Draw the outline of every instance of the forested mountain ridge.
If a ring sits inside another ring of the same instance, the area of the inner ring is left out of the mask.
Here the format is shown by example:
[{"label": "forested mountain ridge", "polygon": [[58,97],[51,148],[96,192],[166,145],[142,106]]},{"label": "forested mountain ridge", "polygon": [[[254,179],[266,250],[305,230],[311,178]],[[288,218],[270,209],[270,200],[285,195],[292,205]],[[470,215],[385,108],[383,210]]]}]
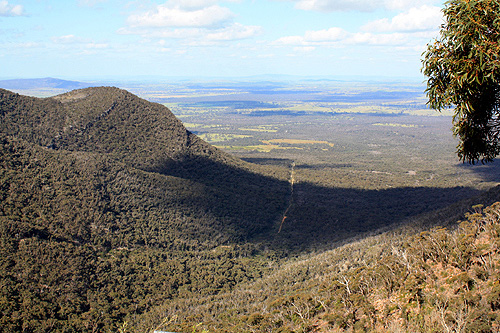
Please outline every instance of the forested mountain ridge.
[{"label": "forested mountain ridge", "polygon": [[[114,88],[91,88],[43,99],[22,96],[0,89],[0,222],[0,282],[0,331],[112,331],[128,314],[141,315],[151,306],[184,292],[215,293],[256,276],[265,268],[257,261],[241,266],[246,256],[257,249],[253,245],[245,246],[246,242],[276,229],[288,194],[288,183],[249,170],[248,164],[213,148],[186,130],[167,108],[141,99],[127,92]],[[211,250],[225,243],[234,245],[222,254]],[[219,282],[215,284],[202,276],[206,273]],[[225,267],[212,266],[215,260]]]},{"label": "forested mountain ridge", "polygon": [[39,145],[55,149],[62,149],[74,151],[88,151],[103,153],[142,169],[156,169],[162,167],[167,161],[182,159],[189,155],[204,156],[219,161],[230,161],[234,164],[238,161],[229,155],[224,154],[207,144],[185,129],[181,122],[165,107],[159,104],[148,102],[124,90],[110,87],[100,87],[76,90],[50,98],[43,99],[23,96],[0,89],[0,107],[2,118],[2,129],[4,134],[13,135]]},{"label": "forested mountain ridge", "polygon": [[[209,145],[185,129],[181,122],[163,105],[148,102],[120,89],[108,87],[77,90],[50,98],[35,98],[23,96],[4,90],[0,90],[0,126],[5,147],[3,159],[28,159],[27,164],[34,165],[34,172],[50,174],[55,177],[67,173],[76,173],[75,178],[84,182],[72,187],[77,189],[86,184],[99,183],[98,188],[107,190],[106,194],[95,202],[100,203],[115,199],[108,188],[112,185],[128,200],[126,205],[123,197],[116,197],[118,207],[109,210],[122,215],[127,209],[144,211],[133,215],[149,220],[144,214],[152,215],[151,209],[183,210],[200,210],[199,214],[192,214],[191,220],[201,220],[209,215],[219,221],[206,224],[219,225],[224,234],[247,239],[258,230],[270,230],[278,219],[289,191],[287,182],[258,174],[257,166],[246,163]],[[151,195],[154,202],[145,207],[139,203]],[[42,155],[48,165],[40,165],[29,158],[39,159]],[[15,168],[12,172],[28,179],[35,175],[24,175]],[[66,166],[66,170],[59,170],[57,159],[62,159],[61,166]],[[211,235],[201,231],[197,234],[204,238]],[[20,148],[24,153],[11,153]],[[167,203],[176,202],[171,208]]]}]

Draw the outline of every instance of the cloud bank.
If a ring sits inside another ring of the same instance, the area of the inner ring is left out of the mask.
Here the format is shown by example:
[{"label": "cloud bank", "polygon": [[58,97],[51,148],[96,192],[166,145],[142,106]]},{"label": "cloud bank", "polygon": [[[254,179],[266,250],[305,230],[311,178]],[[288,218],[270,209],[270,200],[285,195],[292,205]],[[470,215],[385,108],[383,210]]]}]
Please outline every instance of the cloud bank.
[{"label": "cloud bank", "polygon": [[324,12],[345,11],[372,12],[378,9],[393,10],[399,11],[408,9],[414,7],[431,4],[436,1],[430,0],[291,0],[296,3],[295,7],[304,10]]},{"label": "cloud bank", "polygon": [[24,11],[24,7],[21,5],[13,5],[9,4],[9,2],[5,0],[1,0],[3,1],[0,1],[0,16],[8,17],[11,16],[21,16],[25,15]]},{"label": "cloud bank", "polygon": [[[391,19],[386,18],[369,22],[362,26],[358,32],[350,32],[338,27],[334,27],[327,29],[312,31],[307,31],[301,36],[285,36],[280,38],[273,43],[277,45],[314,46],[324,45],[339,46],[356,45],[399,46],[413,46],[414,42],[421,39],[430,38],[435,35],[443,21],[443,17],[440,8],[435,6],[421,5],[423,6],[411,8],[404,12],[398,14]],[[364,2],[363,1],[343,1],[347,3]]]},{"label": "cloud bank", "polygon": [[386,18],[371,22],[361,28],[366,31],[386,32],[391,31],[407,31],[411,32],[418,31],[426,31],[438,29],[443,22],[443,17],[440,7],[424,5],[423,6],[409,9],[408,11],[401,13],[391,19]]},{"label": "cloud bank", "polygon": [[131,15],[127,20],[128,25],[133,28],[138,27],[206,27],[208,28],[220,26],[234,17],[229,9],[215,5],[211,5],[207,7],[190,6],[168,3],[159,5],[153,10],[143,13]]},{"label": "cloud bank", "polygon": [[244,25],[234,21],[236,16],[229,8],[221,6],[214,0],[170,0],[166,2],[155,6],[149,10],[135,13],[128,16],[126,21],[127,26],[119,29],[117,33],[121,34],[138,35],[144,38],[162,38],[175,39],[179,40],[184,39],[185,44],[195,45],[196,44],[203,45],[252,38],[262,33],[262,28],[259,26]]}]

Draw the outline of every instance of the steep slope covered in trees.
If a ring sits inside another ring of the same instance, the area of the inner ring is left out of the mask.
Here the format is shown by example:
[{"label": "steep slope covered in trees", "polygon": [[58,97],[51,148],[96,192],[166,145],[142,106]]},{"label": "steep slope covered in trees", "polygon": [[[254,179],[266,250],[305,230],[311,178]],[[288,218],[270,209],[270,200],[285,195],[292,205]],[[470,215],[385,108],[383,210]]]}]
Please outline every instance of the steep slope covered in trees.
[{"label": "steep slope covered in trees", "polygon": [[[323,253],[305,256],[275,268],[266,277],[250,283],[244,283],[231,292],[199,297],[182,297],[153,309],[139,320],[131,322],[131,326],[142,332],[154,328],[170,331],[186,332],[193,327],[210,332],[496,332],[500,329],[500,202],[483,210],[478,206],[473,207],[466,220],[448,229],[440,227],[421,232],[402,229],[367,238]],[[495,188],[487,196],[498,197],[500,188]],[[440,214],[453,212],[447,208]],[[438,213],[427,218],[437,218]]]},{"label": "steep slope covered in trees", "polygon": [[36,144],[54,149],[62,149],[74,151],[85,151],[105,154],[135,167],[151,170],[161,168],[170,161],[182,159],[188,156],[203,156],[219,162],[230,161],[236,165],[239,161],[226,154],[222,153],[204,142],[186,130],[180,121],[165,107],[159,104],[147,102],[123,90],[107,87],[77,90],[51,98],[43,99],[23,96],[0,89],[0,109],[2,117],[2,133],[15,136]]},{"label": "steep slope covered in trees", "polygon": [[[4,331],[20,330],[33,331],[62,330],[89,331],[112,329],[128,314],[140,315],[150,306],[176,295],[182,290],[199,289],[206,293],[217,292],[260,274],[263,269],[257,261],[243,267],[244,256],[256,250],[255,246],[233,248],[220,254],[209,250],[224,244],[242,244],[275,229],[286,201],[287,183],[257,173],[242,162],[213,148],[188,132],[167,108],[140,99],[126,92],[113,88],[91,88],[45,99],[25,97],[2,90],[0,102],[0,166],[0,220],[1,310],[0,325]],[[207,271],[217,283],[212,284],[201,276]],[[217,257],[223,266],[212,266]]]}]

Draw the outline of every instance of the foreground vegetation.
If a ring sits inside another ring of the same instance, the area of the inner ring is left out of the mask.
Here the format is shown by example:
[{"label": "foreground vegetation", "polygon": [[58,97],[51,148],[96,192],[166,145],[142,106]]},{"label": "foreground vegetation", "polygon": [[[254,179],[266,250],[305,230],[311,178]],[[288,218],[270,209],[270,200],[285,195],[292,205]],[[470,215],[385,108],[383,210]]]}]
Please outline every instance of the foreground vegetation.
[{"label": "foreground vegetation", "polygon": [[[307,256],[275,268],[267,276],[252,283],[239,286],[232,292],[214,296],[181,298],[153,310],[144,322],[131,321],[143,331],[150,329],[153,322],[165,330],[186,332],[197,326],[210,332],[324,332],[361,331],[386,332],[496,332],[500,327],[500,222],[500,202],[482,210],[480,205],[472,208],[466,219],[450,229],[439,227],[426,231],[413,233],[402,230],[368,238],[322,253]],[[426,217],[430,219],[440,218],[436,213]],[[498,188],[491,195],[498,196]]]}]

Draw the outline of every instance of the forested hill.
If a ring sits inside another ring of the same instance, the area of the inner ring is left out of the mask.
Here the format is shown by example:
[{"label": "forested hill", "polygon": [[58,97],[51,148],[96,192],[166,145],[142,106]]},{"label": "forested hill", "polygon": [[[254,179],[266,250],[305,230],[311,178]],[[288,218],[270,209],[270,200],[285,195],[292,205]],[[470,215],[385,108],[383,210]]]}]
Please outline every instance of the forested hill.
[{"label": "forested hill", "polygon": [[[166,107],[143,100],[125,91],[114,88],[91,88],[43,99],[22,96],[5,90],[0,91],[0,332],[24,331],[112,331],[128,314],[140,315],[150,307],[177,295],[181,290],[223,290],[258,273],[260,269],[253,270],[250,265],[242,272],[238,256],[255,250],[253,246],[245,246],[246,242],[276,232],[288,195],[288,183],[259,173],[257,169],[212,147],[187,131]],[[223,279],[215,287],[199,275],[201,267],[205,274],[211,270],[206,264],[214,260],[228,264],[224,270],[211,272],[210,277]],[[221,257],[210,250],[226,243],[240,246]]]},{"label": "forested hill", "polygon": [[[92,195],[102,192],[104,196],[95,200],[95,205],[113,202],[117,207],[104,209],[101,213],[110,217],[113,223],[121,223],[128,231],[115,225],[114,232],[130,234],[130,227],[138,229],[137,223],[159,223],[155,228],[147,227],[147,233],[161,230],[165,235],[185,234],[174,239],[200,238],[215,245],[228,239],[247,239],[276,227],[288,191],[286,182],[258,174],[249,164],[216,149],[185,129],[181,122],[164,106],[146,101],[126,91],[108,87],[77,90],[50,98],[41,99],[23,96],[0,89],[0,123],[4,148],[3,159],[15,166],[22,164],[32,165],[33,175],[14,167],[11,172],[27,181],[40,177],[39,173],[47,174],[50,182],[74,173],[74,184],[65,186],[73,190],[65,196],[82,193],[82,189],[92,183],[99,191],[87,190]],[[208,233],[203,226],[220,231],[219,235]],[[27,192],[44,191],[43,183]],[[196,233],[189,236],[190,222]],[[171,243],[162,242],[161,247],[170,247]],[[47,160],[42,166],[39,160]]]},{"label": "forested hill", "polygon": [[154,169],[163,168],[167,162],[181,160],[187,157],[202,156],[218,162],[229,162],[233,165],[238,164],[237,160],[226,154],[221,153],[186,130],[180,121],[164,106],[146,101],[126,91],[109,87],[100,87],[77,90],[51,98],[43,99],[23,96],[4,90],[0,90],[0,107],[2,119],[2,132],[28,141],[41,146],[57,149],[103,153],[128,164],[143,169]]}]

